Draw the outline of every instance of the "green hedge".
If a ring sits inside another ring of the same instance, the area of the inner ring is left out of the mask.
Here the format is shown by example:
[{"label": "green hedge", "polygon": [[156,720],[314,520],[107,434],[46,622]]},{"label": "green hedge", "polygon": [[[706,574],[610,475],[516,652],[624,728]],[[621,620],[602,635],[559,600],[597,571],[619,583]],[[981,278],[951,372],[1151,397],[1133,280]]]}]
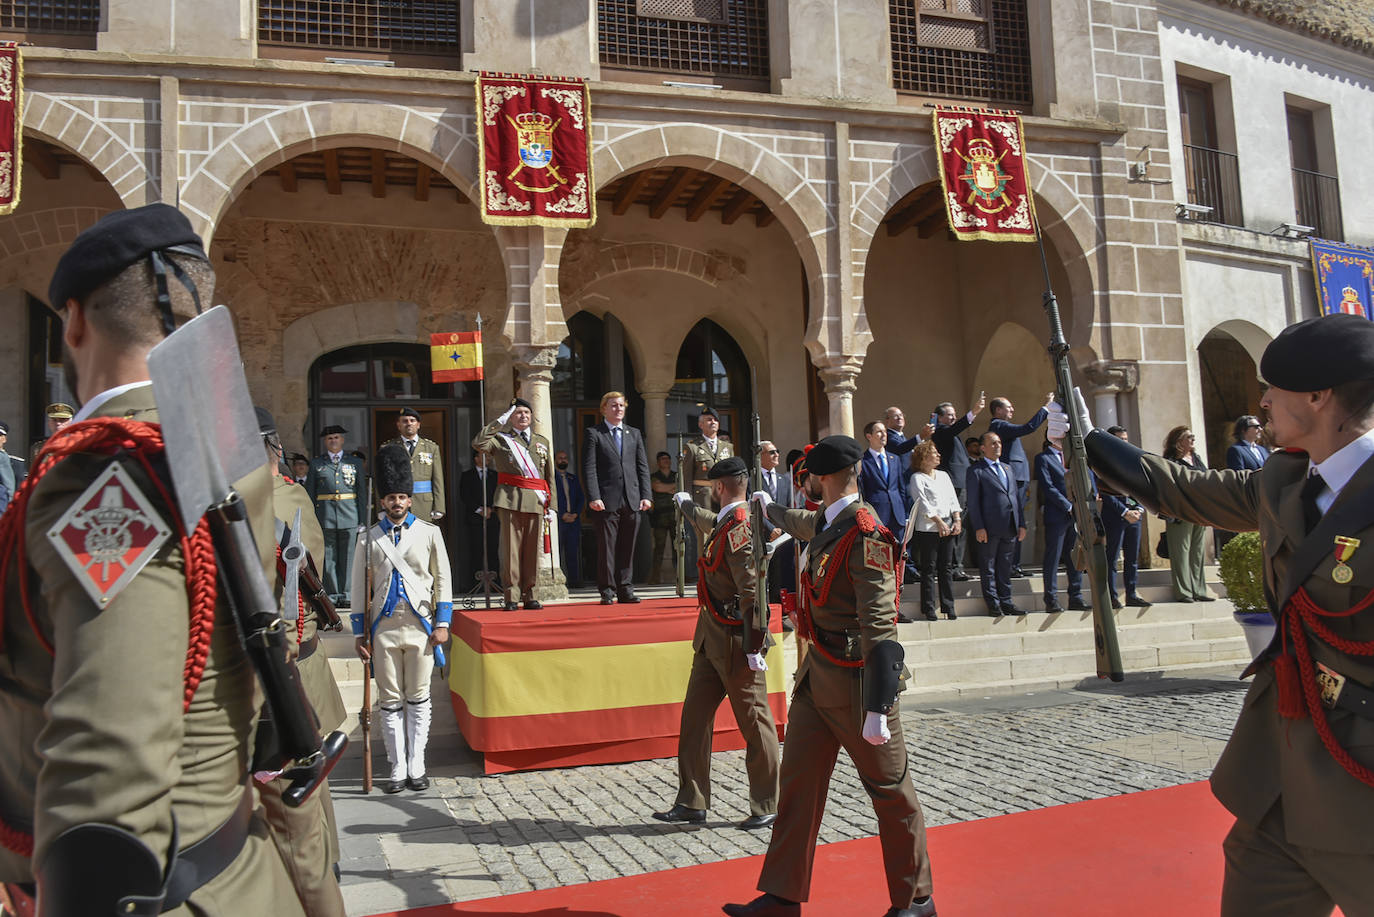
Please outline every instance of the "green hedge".
[{"label": "green hedge", "polygon": [[1268,607],[1264,594],[1263,555],[1260,539],[1256,532],[1240,533],[1227,543],[1220,556],[1220,577],[1237,612],[1251,612],[1266,611]]}]

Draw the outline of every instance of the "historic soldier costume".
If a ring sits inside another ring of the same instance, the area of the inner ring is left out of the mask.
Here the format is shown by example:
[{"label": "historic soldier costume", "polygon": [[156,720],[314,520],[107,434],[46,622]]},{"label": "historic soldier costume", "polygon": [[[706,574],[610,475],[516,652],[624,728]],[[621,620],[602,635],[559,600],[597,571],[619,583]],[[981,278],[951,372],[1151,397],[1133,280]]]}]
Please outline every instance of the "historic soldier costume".
[{"label": "historic soldier costume", "polygon": [[484,428],[473,440],[473,448],[490,455],[490,467],[498,473],[498,483],[493,503],[500,528],[501,577],[505,590],[507,610],[516,610],[519,599],[528,610],[543,607],[534,597],[542,540],[548,526],[554,470],[551,445],[545,437],[533,432],[530,420],[532,409],[527,401],[516,398],[507,412]]},{"label": "historic soldier costume", "polygon": [[[1215,795],[1237,818],[1225,843],[1226,867],[1221,913],[1226,917],[1327,915],[1338,904],[1347,915],[1374,914],[1374,592],[1374,322],[1345,314],[1303,321],[1284,330],[1266,349],[1259,370],[1271,387],[1261,400],[1280,445],[1307,449],[1274,454],[1259,471],[1194,471],[1141,451],[1111,434],[1095,430],[1086,437],[1087,452],[1100,482],[1134,496],[1151,511],[1236,532],[1258,530],[1263,547],[1265,592],[1279,627],[1272,643],[1245,671],[1255,676],[1234,731],[1210,780]],[[1086,430],[1091,422],[1080,402],[1079,414]]]},{"label": "historic soldier costume", "polygon": [[405,447],[410,457],[414,491],[412,499],[412,511],[416,517],[425,521],[436,521],[444,516],[446,504],[443,467],[438,444],[418,435],[420,414],[411,407],[401,409],[397,422],[400,435],[387,442]]},{"label": "historic soldier costume", "polygon": [[[768,520],[797,538],[809,541],[803,563],[799,633],[813,644],[798,667],[781,770],[781,800],[758,886],[763,895],[746,905],[727,904],[723,911],[733,917],[793,917],[808,897],[817,835],[835,759],[841,747],[849,754],[875,807],[891,906],[886,917],[932,917],[935,913],[923,815],[912,785],[896,699],[905,677],[896,630],[898,543],[858,497],[854,468],[864,449],[850,436],[823,438],[806,456],[807,471],[821,479],[828,505],[816,512],[766,505]],[[765,493],[754,498],[767,503]]]},{"label": "historic soldier costume", "polygon": [[673,808],[653,816],[667,822],[703,822],[709,805],[712,736],[716,710],[727,696],[746,744],[746,769],[749,774],[751,815],[740,826],[750,830],[773,824],[777,807],[780,748],[775,724],[769,704],[764,657],[770,644],[767,603],[757,602],[749,513],[745,495],[747,467],[742,459],[733,456],[714,465],[708,473],[710,480],[724,482],[722,502],[731,501],[718,512],[695,505],[685,492],[676,497],[693,526],[701,533],[705,546],[698,567],[699,618],[693,640],[694,657],[682,711],[678,757],[679,791]]},{"label": "historic soldier costume", "polygon": [[[184,533],[164,463],[162,432],[142,355],[213,290],[213,272],[186,217],[167,205],[156,204],[106,216],[79,236],[57,266],[49,301],[63,314],[69,362],[85,405],[76,422],[55,434],[0,526],[5,585],[0,629],[0,769],[0,878],[13,898],[36,892],[46,914],[301,914],[299,903],[259,816],[248,780],[258,701],[255,675],[217,578],[207,526]],[[270,476],[262,467],[234,485],[244,504],[265,571],[273,554]]]},{"label": "historic soldier costume", "polygon": [[[350,570],[358,527],[368,521],[368,489],[364,464],[355,457],[342,451],[342,436],[348,432],[342,426],[330,425],[320,432],[326,443],[326,451],[312,461],[304,483],[307,491],[314,502],[317,519],[323,531],[324,541],[323,573],[325,585],[336,604],[348,604],[351,593]],[[336,436],[338,452],[329,450],[330,436]]]},{"label": "historic soldier costume", "polygon": [[[351,619],[360,657],[368,658],[363,634],[371,634],[371,658],[377,683],[383,738],[391,766],[390,780],[383,786],[387,793],[428,789],[424,757],[431,717],[430,684],[436,658],[442,665],[442,644],[446,642],[452,613],[450,564],[440,529],[410,514],[409,459],[402,447],[387,445],[377,455],[377,487],[386,514],[357,545],[353,611]],[[371,568],[372,596],[366,597],[367,567]]]}]

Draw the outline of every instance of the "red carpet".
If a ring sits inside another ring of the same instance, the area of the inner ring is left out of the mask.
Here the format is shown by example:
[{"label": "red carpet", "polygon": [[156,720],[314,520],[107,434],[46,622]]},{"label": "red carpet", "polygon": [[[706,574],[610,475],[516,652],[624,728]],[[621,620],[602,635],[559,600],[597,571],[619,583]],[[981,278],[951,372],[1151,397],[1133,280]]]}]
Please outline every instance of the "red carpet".
[{"label": "red carpet", "polygon": [[[938,827],[929,832],[937,903],[942,917],[1157,917],[1210,917],[1218,913],[1223,863],[1220,843],[1233,821],[1203,782]],[[538,915],[542,917],[695,917],[718,914],[720,903],[754,898],[761,856],[405,912],[406,917]],[[818,852],[812,897],[803,914],[878,917],[889,907],[876,837],[821,846]]]}]

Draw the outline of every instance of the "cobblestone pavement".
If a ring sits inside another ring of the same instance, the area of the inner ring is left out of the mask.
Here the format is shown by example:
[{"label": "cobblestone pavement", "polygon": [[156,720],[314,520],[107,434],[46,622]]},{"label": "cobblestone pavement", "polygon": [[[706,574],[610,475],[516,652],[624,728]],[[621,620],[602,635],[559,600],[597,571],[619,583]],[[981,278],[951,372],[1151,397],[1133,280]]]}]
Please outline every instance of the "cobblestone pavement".
[{"label": "cobblestone pavement", "polygon": [[[340,826],[345,897],[352,916],[604,879],[764,853],[768,832],[745,832],[733,826],[749,813],[742,751],[714,755],[711,810],[706,826],[670,826],[651,820],[650,813],[672,805],[677,785],[675,758],[484,777],[477,757],[461,740],[440,710],[430,748],[432,789],[426,794],[361,795],[361,757],[355,746],[332,780]],[[1090,685],[1078,690],[959,701],[903,711],[902,719],[913,775],[930,826],[1206,779],[1236,719],[1245,688],[1233,675],[1209,677]],[[820,834],[823,843],[874,835],[877,827],[870,804],[846,756],[840,753]],[[379,776],[385,776],[385,762],[378,746]]]}]

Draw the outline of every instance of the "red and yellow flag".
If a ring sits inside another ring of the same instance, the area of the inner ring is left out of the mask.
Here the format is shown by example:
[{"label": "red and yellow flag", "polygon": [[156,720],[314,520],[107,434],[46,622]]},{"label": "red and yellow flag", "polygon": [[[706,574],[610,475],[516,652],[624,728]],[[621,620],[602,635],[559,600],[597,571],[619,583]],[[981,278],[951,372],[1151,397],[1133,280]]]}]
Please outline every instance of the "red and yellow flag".
[{"label": "red and yellow flag", "polygon": [[483,351],[480,331],[472,332],[439,333],[431,335],[431,362],[432,378],[435,383],[474,381],[483,379]]}]

